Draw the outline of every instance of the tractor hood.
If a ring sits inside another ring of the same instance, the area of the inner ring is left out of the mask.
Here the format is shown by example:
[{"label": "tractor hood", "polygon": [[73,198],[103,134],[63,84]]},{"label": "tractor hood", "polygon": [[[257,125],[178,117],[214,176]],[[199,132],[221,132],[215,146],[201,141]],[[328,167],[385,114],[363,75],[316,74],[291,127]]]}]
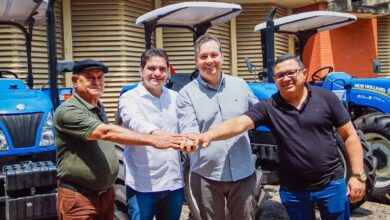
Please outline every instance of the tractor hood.
[{"label": "tractor hood", "polygon": [[0,0],[0,22],[4,21],[9,22],[17,23],[23,26],[27,26],[30,19],[34,16],[35,25],[45,24],[45,14],[47,7],[48,0]]},{"label": "tractor hood", "polygon": [[49,98],[46,94],[41,91],[37,90],[27,90],[10,89],[6,90],[0,90],[0,105],[1,107],[0,114],[15,114],[15,113],[19,114],[23,113],[40,112],[45,112],[52,108],[51,102]]},{"label": "tractor hood", "polygon": [[267,99],[269,98],[278,91],[276,85],[271,83],[261,82],[251,82],[247,84],[253,92],[256,97],[260,100],[263,99]]},{"label": "tractor hood", "polygon": [[11,79],[4,78],[0,79],[0,95],[2,95],[2,93],[7,91],[8,90],[15,90],[13,89],[20,90],[27,90],[26,86],[23,81],[22,81],[18,79]]}]

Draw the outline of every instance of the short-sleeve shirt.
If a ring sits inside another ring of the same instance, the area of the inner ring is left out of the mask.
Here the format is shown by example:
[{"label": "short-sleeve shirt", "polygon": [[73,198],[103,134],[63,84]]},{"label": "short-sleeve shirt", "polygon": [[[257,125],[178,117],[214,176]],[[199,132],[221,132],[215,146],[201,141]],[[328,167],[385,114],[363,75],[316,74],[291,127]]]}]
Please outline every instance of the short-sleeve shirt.
[{"label": "short-sleeve shirt", "polygon": [[[180,133],[196,133],[205,132],[227,120],[241,115],[253,105],[259,101],[251,91],[245,81],[240,78],[222,74],[222,78],[218,88],[214,88],[203,80],[200,76],[188,84],[180,90],[177,100],[177,110]],[[191,172],[194,172],[208,179],[219,181],[234,181],[242,179],[252,174],[255,170],[249,138],[247,132],[227,140],[211,142],[209,147],[205,148],[201,148],[196,152],[189,154],[190,160]]]},{"label": "short-sleeve shirt", "polygon": [[274,94],[271,98],[261,101],[244,114],[248,116],[253,120],[256,127],[260,125],[265,125],[269,127],[275,138],[278,146],[279,162],[280,160],[279,175],[280,183],[290,189],[301,191],[309,191],[322,189],[331,181],[341,178],[343,175],[343,168],[338,154],[336,142],[333,131],[333,127],[339,127],[350,121],[350,116],[344,107],[333,93],[320,87],[314,87],[307,84],[308,94],[307,98],[299,110],[285,102],[279,93]]},{"label": "short-sleeve shirt", "polygon": [[103,105],[99,102],[97,107],[92,105],[80,97],[75,93],[71,98],[58,107],[54,115],[54,124],[56,131],[57,161],[58,179],[76,184],[94,190],[103,190],[108,188],[115,182],[119,169],[119,164],[116,155],[114,143],[109,141],[101,140],[87,140],[87,138],[93,131],[98,126],[103,123],[109,123]]}]

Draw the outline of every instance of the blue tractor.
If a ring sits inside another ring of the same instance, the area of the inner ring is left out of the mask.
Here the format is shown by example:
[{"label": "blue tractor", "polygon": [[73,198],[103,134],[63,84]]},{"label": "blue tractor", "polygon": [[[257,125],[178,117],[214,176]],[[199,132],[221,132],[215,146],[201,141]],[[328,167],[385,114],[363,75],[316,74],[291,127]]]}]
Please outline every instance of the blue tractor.
[{"label": "blue tractor", "polygon": [[[17,73],[0,67],[0,186],[0,219],[41,219],[56,215],[55,202],[56,190],[55,145],[54,138],[53,115],[54,109],[60,103],[57,88],[57,68],[55,34],[54,1],[50,0],[0,0],[0,4],[3,8],[0,12],[0,25],[14,26],[24,34],[26,50],[28,72],[26,81],[19,79]],[[49,73],[49,88],[35,89],[33,78],[31,48],[33,25],[44,24],[46,19]],[[71,90],[61,90],[62,93],[71,93]]]},{"label": "blue tractor", "polygon": [[[389,114],[390,106],[390,78],[372,78],[362,79],[343,72],[334,72],[332,67],[328,66],[320,69],[314,72],[308,82],[314,85],[323,87],[334,92],[347,109],[350,114],[354,124],[360,134],[365,153],[365,167],[366,171],[369,175],[367,182],[367,196],[371,196],[379,199],[385,202],[389,202],[390,186],[390,118]],[[265,71],[258,74],[261,78],[265,79],[265,84],[254,83],[251,87],[258,97],[262,96],[265,98],[269,97],[270,92],[266,92],[273,84],[272,78],[273,72],[272,68],[274,60],[274,33],[281,33],[293,35],[296,41],[296,54],[302,57],[302,53],[309,38],[319,32],[336,28],[354,22],[357,18],[353,15],[341,13],[322,11],[309,12],[297,14],[273,20],[274,10],[269,14],[267,21],[255,27],[255,31],[261,32],[261,38],[263,58],[263,67]],[[274,144],[272,135],[265,129],[254,131],[252,136],[255,143],[262,144],[266,143],[274,146],[267,150],[260,148],[259,153],[271,166],[276,164],[277,158],[269,159],[264,152],[275,152],[277,149]],[[381,69],[376,60],[374,63],[374,70]],[[254,65],[247,61],[248,68],[251,72]],[[338,143],[342,153],[345,152],[342,143]],[[347,166],[346,173],[347,178],[350,174],[350,170]],[[352,208],[356,208],[362,204],[352,204]],[[319,74],[324,70],[328,70],[324,76]],[[366,145],[366,141],[371,144]]]}]

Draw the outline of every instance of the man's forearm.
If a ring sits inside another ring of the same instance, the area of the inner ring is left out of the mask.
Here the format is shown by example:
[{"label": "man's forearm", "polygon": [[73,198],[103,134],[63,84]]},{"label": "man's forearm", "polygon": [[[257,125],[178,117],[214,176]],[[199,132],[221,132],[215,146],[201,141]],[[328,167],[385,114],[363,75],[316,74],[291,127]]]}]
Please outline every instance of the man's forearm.
[{"label": "man's forearm", "polygon": [[106,131],[101,137],[101,139],[107,140],[118,143],[128,145],[147,145],[154,146],[156,143],[156,139],[154,138],[150,135],[145,134],[137,133],[129,129],[114,125],[107,125],[109,126]]},{"label": "man's forearm", "polygon": [[240,134],[250,129],[254,128],[254,125],[252,121],[248,116],[244,115],[228,120],[204,133],[204,135],[208,137],[210,141],[215,140],[225,140],[231,138]]},{"label": "man's forearm", "polygon": [[359,173],[364,171],[364,159],[363,161],[364,154],[362,146],[360,142],[360,140],[357,134],[356,133],[354,134],[349,136],[345,141],[346,150],[348,155],[351,167],[351,172],[354,173]]}]

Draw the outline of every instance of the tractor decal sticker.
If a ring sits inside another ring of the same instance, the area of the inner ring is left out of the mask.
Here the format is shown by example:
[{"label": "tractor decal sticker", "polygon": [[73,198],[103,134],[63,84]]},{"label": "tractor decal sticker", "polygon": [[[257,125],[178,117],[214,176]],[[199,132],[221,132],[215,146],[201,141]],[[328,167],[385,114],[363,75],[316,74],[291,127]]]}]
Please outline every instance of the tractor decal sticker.
[{"label": "tractor decal sticker", "polygon": [[365,84],[356,84],[355,83],[354,88],[359,88],[373,90],[381,92],[386,93],[386,89],[385,88],[373,85]]},{"label": "tractor decal sticker", "polygon": [[332,90],[333,93],[337,96],[339,100],[345,102],[346,100],[346,91],[344,90]]},{"label": "tractor decal sticker", "polygon": [[[388,98],[390,98],[390,87],[387,91],[385,88],[378,86],[367,84],[355,84],[352,89],[354,90],[358,90],[371,92],[379,94],[384,96]],[[362,98],[364,98],[363,96]]]},{"label": "tractor decal sticker", "polygon": [[385,97],[390,98],[390,95],[386,93],[373,90],[368,89],[354,88],[352,89],[354,90],[358,90],[370,92],[385,96]]},{"label": "tractor decal sticker", "polygon": [[358,94],[356,97],[360,99],[362,99],[374,101],[382,103],[384,103],[387,101],[385,100],[380,97],[370,95],[366,95]]}]

